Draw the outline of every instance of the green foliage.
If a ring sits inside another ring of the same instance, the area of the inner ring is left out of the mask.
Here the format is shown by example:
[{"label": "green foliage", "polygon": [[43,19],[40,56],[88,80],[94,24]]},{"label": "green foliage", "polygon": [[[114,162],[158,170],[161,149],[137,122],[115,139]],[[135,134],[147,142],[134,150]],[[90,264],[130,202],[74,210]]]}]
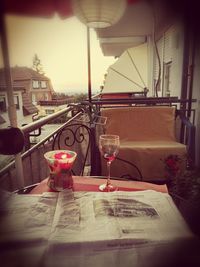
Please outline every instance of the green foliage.
[{"label": "green foliage", "polygon": [[64,92],[57,92],[53,94],[52,98],[55,99],[59,100],[60,99],[71,99],[71,102],[76,103],[78,103],[87,99],[88,98],[88,94],[86,93],[78,93],[74,95],[70,95]]},{"label": "green foliage", "polygon": [[56,92],[52,95],[52,99],[63,99],[70,98],[72,97],[67,94],[68,93],[61,92]]},{"label": "green foliage", "polygon": [[77,102],[78,103],[83,101],[87,99],[88,98],[88,94],[86,93],[82,93],[74,95],[74,99],[76,103]]},{"label": "green foliage", "polygon": [[43,71],[43,67],[41,63],[41,61],[36,53],[33,58],[33,64],[32,68],[37,72],[43,75],[46,73]]}]

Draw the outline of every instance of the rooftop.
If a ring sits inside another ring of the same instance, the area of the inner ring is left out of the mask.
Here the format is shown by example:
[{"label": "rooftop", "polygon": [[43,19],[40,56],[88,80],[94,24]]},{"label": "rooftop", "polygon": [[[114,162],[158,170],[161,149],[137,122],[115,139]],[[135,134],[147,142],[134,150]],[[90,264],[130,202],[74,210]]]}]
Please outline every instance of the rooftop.
[{"label": "rooftop", "polygon": [[[11,74],[12,80],[13,82],[22,80],[39,79],[45,80],[49,80],[49,78],[44,75],[39,73],[32,69],[27,67],[22,67],[16,66],[11,68]],[[5,86],[5,71],[2,67],[0,70],[0,87],[3,86]]]}]

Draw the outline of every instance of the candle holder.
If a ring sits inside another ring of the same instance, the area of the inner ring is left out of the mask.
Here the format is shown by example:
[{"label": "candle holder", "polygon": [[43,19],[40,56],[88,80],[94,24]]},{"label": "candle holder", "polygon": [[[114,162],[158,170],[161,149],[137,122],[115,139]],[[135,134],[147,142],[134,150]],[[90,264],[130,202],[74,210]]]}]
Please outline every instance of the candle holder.
[{"label": "candle holder", "polygon": [[77,154],[76,152],[67,150],[55,150],[45,153],[44,156],[50,169],[50,173],[48,181],[48,186],[55,191],[62,191],[66,189],[69,189],[73,187],[73,181],[72,176],[71,169],[76,158]]}]

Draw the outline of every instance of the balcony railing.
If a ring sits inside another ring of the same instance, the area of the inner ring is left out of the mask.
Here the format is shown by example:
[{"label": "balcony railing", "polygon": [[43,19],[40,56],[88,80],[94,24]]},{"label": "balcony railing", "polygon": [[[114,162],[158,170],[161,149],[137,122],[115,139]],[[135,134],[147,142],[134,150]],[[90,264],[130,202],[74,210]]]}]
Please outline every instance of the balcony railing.
[{"label": "balcony railing", "polygon": [[[25,185],[29,185],[34,183],[39,182],[48,176],[48,168],[44,158],[44,153],[56,147],[52,144],[56,144],[59,149],[69,149],[78,151],[78,155],[74,172],[78,175],[82,175],[85,171],[90,171],[86,174],[99,175],[100,171],[96,140],[98,137],[99,132],[98,121],[100,113],[102,107],[112,107],[131,106],[134,108],[135,105],[177,105],[182,114],[187,115],[187,106],[188,100],[180,100],[176,98],[141,98],[139,99],[130,99],[126,100],[122,99],[115,99],[97,100],[93,99],[91,104],[87,101],[77,104],[72,104],[62,110],[32,123],[21,128],[25,137],[25,151],[21,154],[23,165]],[[13,161],[4,168],[0,170],[0,187],[12,191],[19,189],[18,182],[16,179],[16,175],[15,162]],[[50,123],[63,116],[65,116],[66,122],[61,124],[58,128],[36,144],[32,145],[31,142],[31,137],[36,136],[40,136],[41,132],[41,128]],[[194,126],[190,132],[190,140],[188,138],[186,129],[185,132],[183,142],[186,143],[189,141],[194,140],[193,136],[194,132]],[[192,110],[193,118],[187,120],[194,122],[195,110]],[[193,151],[194,149],[194,143],[191,144]],[[82,169],[79,166],[87,167]],[[72,135],[69,137],[69,132]],[[85,116],[88,118],[85,120]],[[58,145],[59,142],[62,145]]]},{"label": "balcony railing", "polygon": [[[69,107],[32,123],[21,128],[25,137],[25,151],[21,155],[23,166],[25,185],[29,185],[40,181],[48,176],[48,168],[43,155],[46,152],[53,149],[70,149],[78,152],[78,156],[74,165],[74,174],[83,175],[85,171],[89,171],[94,172],[91,168],[91,163],[90,150],[94,143],[92,136],[92,127],[90,123],[80,122],[79,118],[84,113],[82,109],[75,105],[73,107]],[[0,180],[1,188],[13,191],[18,189],[18,183],[16,179],[16,175],[15,162],[13,161],[4,168],[0,170]],[[51,133],[36,144],[32,146],[31,143],[30,138],[34,136],[39,136],[41,133],[41,127],[66,114],[67,121],[59,126],[56,130]]]},{"label": "balcony railing", "polygon": [[57,99],[47,100],[39,101],[39,104],[42,106],[58,106],[68,104],[72,102],[74,102],[74,98],[68,98],[66,99]]}]

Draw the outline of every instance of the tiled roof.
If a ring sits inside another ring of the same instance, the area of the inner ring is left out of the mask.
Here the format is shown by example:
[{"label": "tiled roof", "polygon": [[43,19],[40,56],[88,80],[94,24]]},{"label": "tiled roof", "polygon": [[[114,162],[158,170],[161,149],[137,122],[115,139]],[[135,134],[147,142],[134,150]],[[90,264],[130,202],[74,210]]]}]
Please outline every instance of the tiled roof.
[{"label": "tiled roof", "polygon": [[[13,82],[13,89],[14,91],[25,90],[25,89],[24,85],[20,85],[19,82],[15,83],[17,82]],[[0,85],[0,92],[4,92],[7,91],[6,85],[4,84],[5,85],[1,84]]]},{"label": "tiled roof", "polygon": [[36,106],[33,105],[28,96],[26,93],[24,93],[22,94],[23,104],[23,110],[24,116],[36,113],[37,111],[38,113],[38,108],[37,110]]},{"label": "tiled roof", "polygon": [[[12,81],[28,80],[33,79],[45,80],[49,80],[49,78],[44,75],[41,74],[30,68],[26,67],[20,67],[16,66],[18,67],[12,67],[11,70]],[[4,69],[1,68],[0,71],[0,86],[3,85],[5,85],[5,74]]]}]

